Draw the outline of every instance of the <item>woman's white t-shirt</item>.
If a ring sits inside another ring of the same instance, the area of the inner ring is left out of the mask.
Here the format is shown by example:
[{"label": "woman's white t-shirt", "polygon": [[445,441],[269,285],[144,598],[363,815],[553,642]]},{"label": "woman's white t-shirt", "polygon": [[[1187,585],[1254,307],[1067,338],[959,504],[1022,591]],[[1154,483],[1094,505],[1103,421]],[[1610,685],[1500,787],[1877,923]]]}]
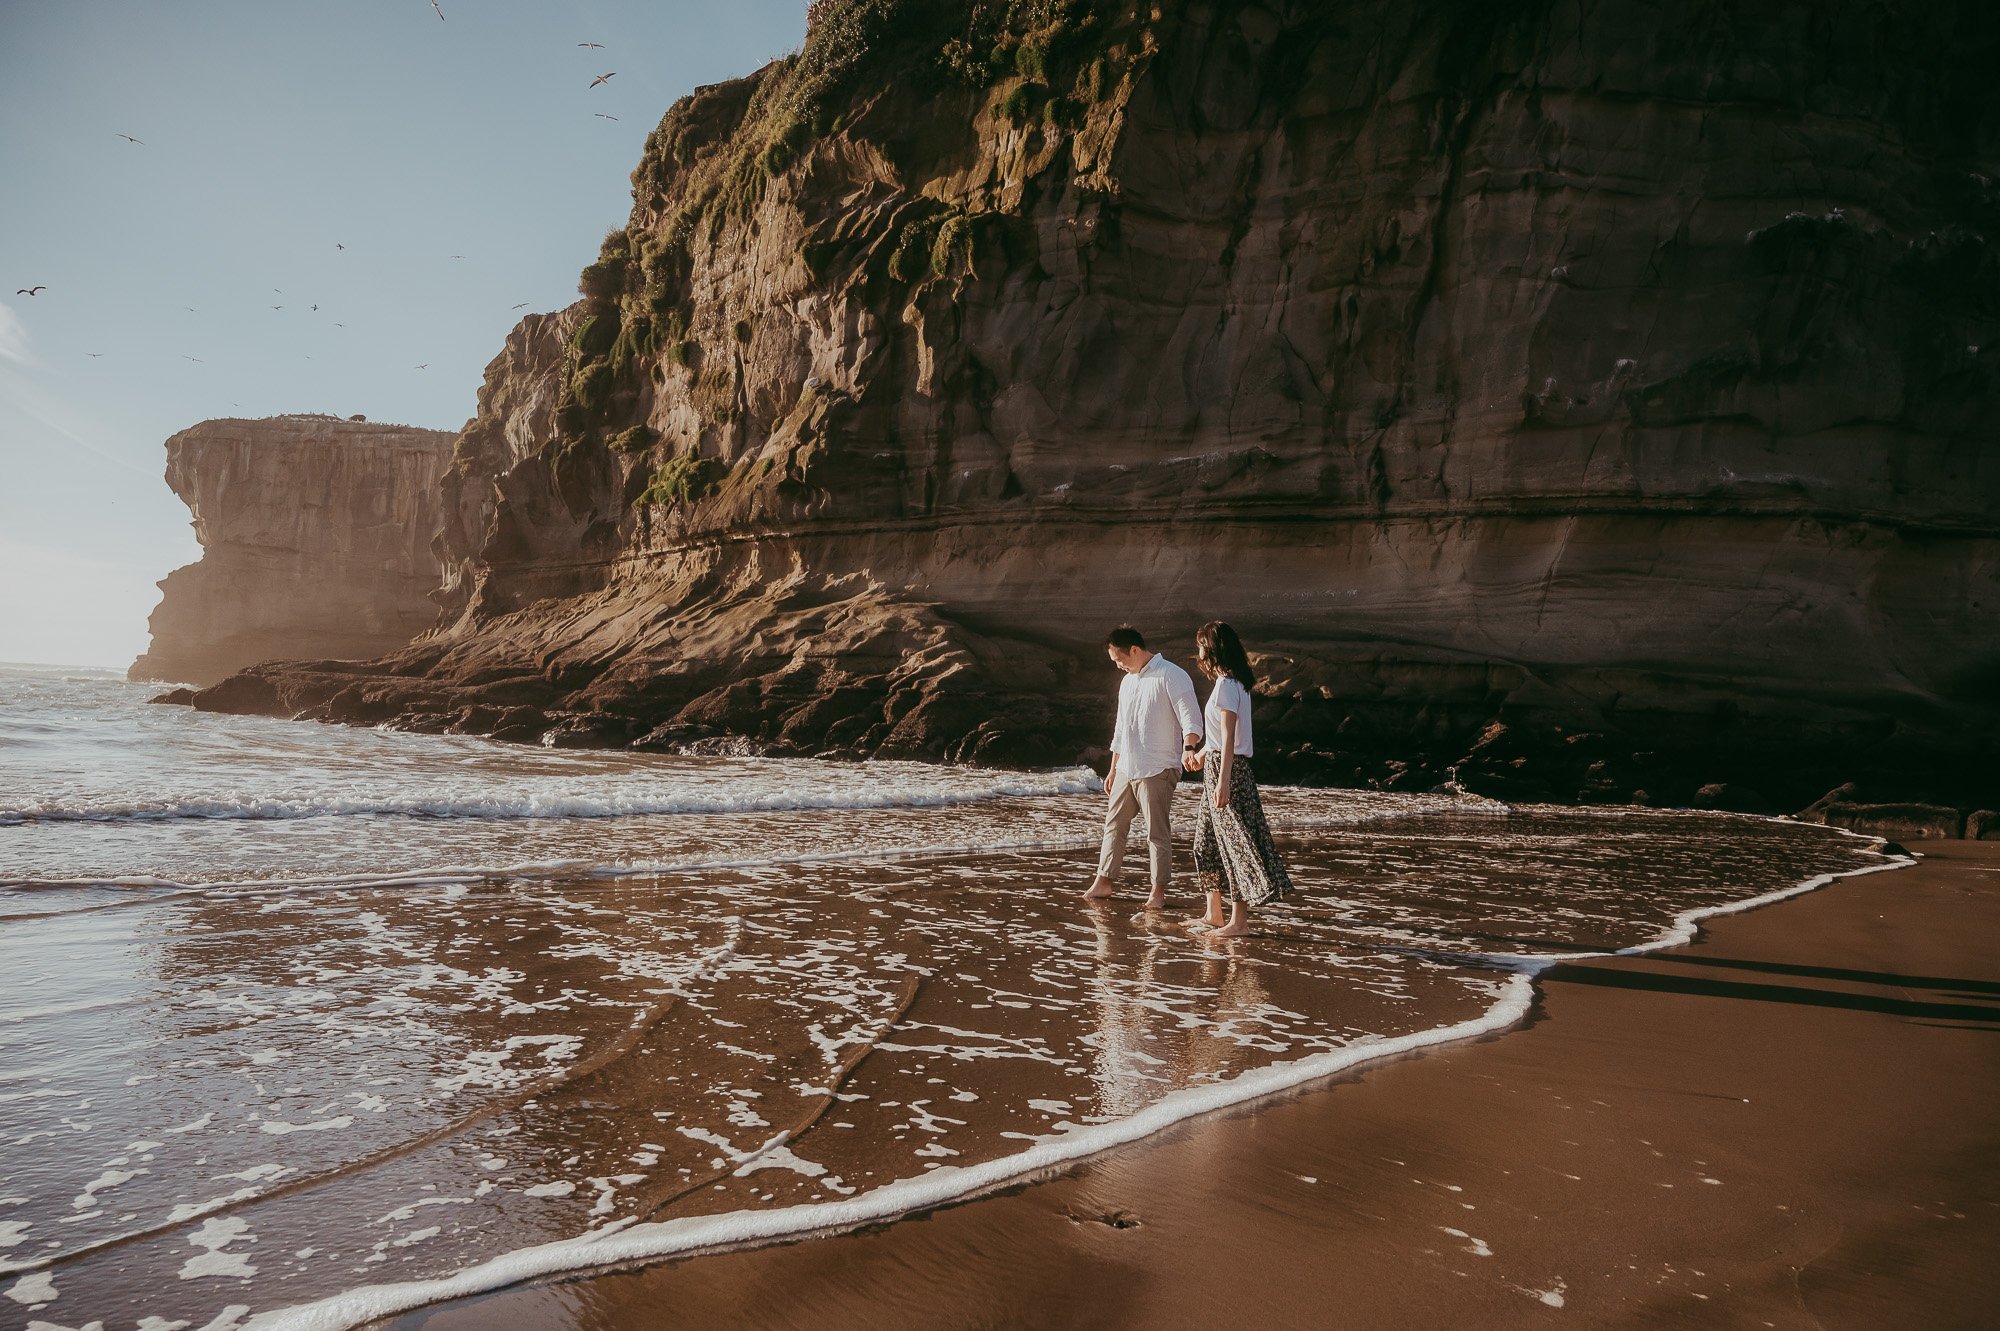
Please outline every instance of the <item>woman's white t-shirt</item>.
[{"label": "woman's white t-shirt", "polygon": [[1219,754],[1221,750],[1222,712],[1233,712],[1236,717],[1235,755],[1246,757],[1253,756],[1250,691],[1238,680],[1226,675],[1216,679],[1204,711],[1206,751]]}]

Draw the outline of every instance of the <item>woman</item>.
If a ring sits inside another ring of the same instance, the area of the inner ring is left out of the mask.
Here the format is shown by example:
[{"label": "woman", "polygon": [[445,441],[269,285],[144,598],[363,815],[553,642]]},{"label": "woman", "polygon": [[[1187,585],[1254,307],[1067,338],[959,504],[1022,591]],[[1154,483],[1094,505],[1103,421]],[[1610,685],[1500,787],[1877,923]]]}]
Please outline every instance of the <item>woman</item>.
[{"label": "woman", "polygon": [[[1256,677],[1236,632],[1227,623],[1212,621],[1197,631],[1197,664],[1214,684],[1204,714],[1205,746],[1189,763],[1204,772],[1204,789],[1194,847],[1196,875],[1207,894],[1207,911],[1201,922],[1213,929],[1212,937],[1238,937],[1250,934],[1250,909],[1285,895],[1293,886],[1271,837],[1249,760],[1254,753],[1250,691]],[[1231,900],[1230,914],[1225,921],[1221,905],[1225,896]]]}]

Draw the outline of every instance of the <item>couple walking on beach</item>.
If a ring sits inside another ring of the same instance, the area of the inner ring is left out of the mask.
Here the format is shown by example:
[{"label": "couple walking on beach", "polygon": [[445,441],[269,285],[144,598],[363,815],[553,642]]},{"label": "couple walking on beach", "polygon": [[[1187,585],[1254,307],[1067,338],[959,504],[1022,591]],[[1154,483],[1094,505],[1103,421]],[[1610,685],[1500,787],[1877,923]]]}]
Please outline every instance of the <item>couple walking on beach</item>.
[{"label": "couple walking on beach", "polygon": [[1229,624],[1212,620],[1197,631],[1197,664],[1213,685],[1205,709],[1198,708],[1193,684],[1186,670],[1149,649],[1138,630],[1124,625],[1109,633],[1105,650],[1123,673],[1106,787],[1108,800],[1099,865],[1086,900],[1112,898],[1134,817],[1144,816],[1151,885],[1147,908],[1164,908],[1172,861],[1171,804],[1183,771],[1202,771],[1203,785],[1193,849],[1197,881],[1207,897],[1201,921],[1217,938],[1248,935],[1251,910],[1291,891],[1290,879],[1271,837],[1250,763],[1254,752],[1250,692],[1256,677],[1238,636]]}]

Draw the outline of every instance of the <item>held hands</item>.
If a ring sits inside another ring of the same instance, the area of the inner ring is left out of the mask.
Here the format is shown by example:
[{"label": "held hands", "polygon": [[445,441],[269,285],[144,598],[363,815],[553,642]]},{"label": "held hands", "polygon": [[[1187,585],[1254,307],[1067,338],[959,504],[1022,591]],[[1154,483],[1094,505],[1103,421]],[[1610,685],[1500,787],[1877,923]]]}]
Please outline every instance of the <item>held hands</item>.
[{"label": "held hands", "polygon": [[1193,772],[1202,770],[1205,756],[1201,751],[1188,751],[1183,754],[1183,767],[1185,771]]}]

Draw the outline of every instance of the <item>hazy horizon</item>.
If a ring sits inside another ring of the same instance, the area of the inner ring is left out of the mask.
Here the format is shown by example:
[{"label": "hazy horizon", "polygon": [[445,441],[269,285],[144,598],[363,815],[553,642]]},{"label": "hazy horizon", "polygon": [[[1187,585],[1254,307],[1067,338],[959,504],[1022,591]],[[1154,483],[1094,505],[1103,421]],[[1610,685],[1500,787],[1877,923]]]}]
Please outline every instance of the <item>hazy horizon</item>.
[{"label": "hazy horizon", "polygon": [[0,662],[123,668],[144,649],[159,579],[199,557],[187,509],[164,484],[164,440],[203,419],[317,412],[456,431],[471,417],[482,372],[520,316],[567,306],[604,233],[625,223],[643,140],[674,100],[699,85],[739,76],[796,47],[803,36],[804,0],[759,0],[720,9],[683,3],[485,4],[392,0],[290,12],[236,0],[164,8],[116,0],[95,6],[9,7],[0,13],[0,169],[11,184],[0,210],[6,265],[0,283],[0,609]]}]

